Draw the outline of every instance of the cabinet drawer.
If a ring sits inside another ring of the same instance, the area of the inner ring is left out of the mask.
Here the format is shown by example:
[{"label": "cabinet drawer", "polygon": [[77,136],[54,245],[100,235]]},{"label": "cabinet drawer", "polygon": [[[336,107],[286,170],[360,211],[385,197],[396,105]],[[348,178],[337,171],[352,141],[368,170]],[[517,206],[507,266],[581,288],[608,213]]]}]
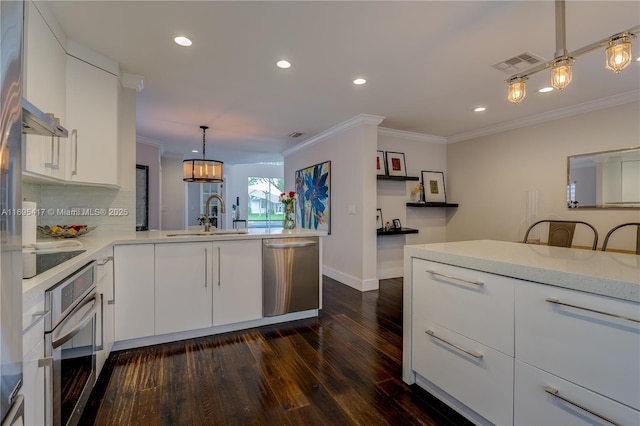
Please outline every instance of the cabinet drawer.
[{"label": "cabinet drawer", "polygon": [[[431,322],[428,323],[414,323],[413,334],[412,364],[414,371],[440,388],[483,417],[496,424],[511,424],[513,416],[513,358],[436,324]],[[475,353],[478,358],[463,351],[464,350]],[[433,331],[434,335],[426,334],[427,330]],[[438,339],[445,339],[447,343]]]},{"label": "cabinet drawer", "polygon": [[[606,313],[639,319],[640,313],[640,304],[539,284],[520,282],[516,287],[516,358],[636,409],[640,408],[640,323],[611,316]],[[569,304],[575,307],[556,304],[553,300]],[[593,312],[585,309],[596,310],[602,313]]]},{"label": "cabinet drawer", "polygon": [[511,356],[514,352],[514,315],[513,311],[514,283],[513,279],[472,270],[414,258],[412,266],[413,282],[413,295],[412,299],[414,320],[433,320],[452,330]]},{"label": "cabinet drawer", "polygon": [[[561,425],[565,426],[590,424],[597,425],[613,423],[623,425],[640,425],[640,412],[536,368],[516,360],[515,369],[514,425]],[[551,394],[554,390],[558,391],[555,395]],[[546,386],[549,392],[545,390]]]}]

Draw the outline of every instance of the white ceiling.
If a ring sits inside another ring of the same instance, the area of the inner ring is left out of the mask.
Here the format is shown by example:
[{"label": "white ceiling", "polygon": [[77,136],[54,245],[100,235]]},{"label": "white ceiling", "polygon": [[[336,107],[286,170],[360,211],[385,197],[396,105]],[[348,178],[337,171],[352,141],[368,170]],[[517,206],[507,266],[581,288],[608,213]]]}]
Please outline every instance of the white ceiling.
[{"label": "white ceiling", "polygon": [[[207,156],[233,164],[281,160],[280,152],[361,113],[387,117],[380,126],[457,140],[531,117],[607,99],[640,99],[640,62],[635,62],[618,76],[604,68],[604,49],[577,58],[572,84],[562,93],[537,94],[537,89],[548,84],[549,71],[538,72],[529,79],[527,98],[517,106],[506,101],[506,75],[491,65],[528,51],[549,61],[555,53],[555,22],[553,1],[318,1],[251,2],[245,1],[46,1],[68,36],[118,62],[123,72],[144,76],[144,88],[137,99],[137,132],[140,137],[163,144],[165,151],[192,156],[191,149],[200,149],[202,141],[201,125],[211,126],[207,134]],[[571,51],[640,24],[640,2],[636,1],[566,1],[567,50]],[[186,35],[194,41],[192,47],[182,48],[172,42],[175,35]],[[275,62],[284,57],[294,64],[288,71],[275,68]],[[352,79],[363,76],[368,82],[363,86],[352,85]],[[483,114],[471,111],[480,104],[488,108]],[[287,136],[296,130],[305,134],[294,140]],[[638,57],[640,40],[635,40],[634,55]]]}]

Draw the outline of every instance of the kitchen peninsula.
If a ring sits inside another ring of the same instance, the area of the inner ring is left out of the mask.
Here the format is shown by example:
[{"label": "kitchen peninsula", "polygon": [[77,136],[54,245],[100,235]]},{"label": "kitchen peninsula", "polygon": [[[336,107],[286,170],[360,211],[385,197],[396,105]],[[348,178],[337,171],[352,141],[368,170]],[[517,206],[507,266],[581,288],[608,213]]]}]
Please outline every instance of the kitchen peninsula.
[{"label": "kitchen peninsula", "polygon": [[416,383],[477,424],[578,424],[589,423],[640,424],[640,283],[640,256],[634,255],[486,240],[404,246],[405,291],[404,296],[403,380],[408,383]]}]

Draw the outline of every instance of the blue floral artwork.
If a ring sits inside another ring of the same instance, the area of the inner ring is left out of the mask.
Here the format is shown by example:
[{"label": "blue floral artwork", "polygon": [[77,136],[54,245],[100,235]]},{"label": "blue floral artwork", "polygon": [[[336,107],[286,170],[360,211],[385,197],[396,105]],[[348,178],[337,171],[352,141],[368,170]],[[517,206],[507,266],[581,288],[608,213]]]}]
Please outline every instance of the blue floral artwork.
[{"label": "blue floral artwork", "polygon": [[326,231],[330,234],[330,161],[318,164],[297,171],[295,176],[297,200],[296,219],[298,226],[303,229],[308,229]]}]

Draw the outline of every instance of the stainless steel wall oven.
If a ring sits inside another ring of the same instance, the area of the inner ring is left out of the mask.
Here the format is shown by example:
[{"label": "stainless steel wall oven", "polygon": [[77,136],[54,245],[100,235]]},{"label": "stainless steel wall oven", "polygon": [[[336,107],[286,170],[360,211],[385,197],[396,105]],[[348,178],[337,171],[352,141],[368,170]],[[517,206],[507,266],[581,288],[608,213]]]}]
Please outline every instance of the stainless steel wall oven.
[{"label": "stainless steel wall oven", "polygon": [[45,358],[51,373],[47,383],[51,388],[49,393],[53,399],[47,409],[52,425],[77,425],[94,384],[96,376],[96,325],[101,304],[99,294],[96,290],[96,261],[86,265],[45,293],[45,304],[50,313],[45,328]]}]

